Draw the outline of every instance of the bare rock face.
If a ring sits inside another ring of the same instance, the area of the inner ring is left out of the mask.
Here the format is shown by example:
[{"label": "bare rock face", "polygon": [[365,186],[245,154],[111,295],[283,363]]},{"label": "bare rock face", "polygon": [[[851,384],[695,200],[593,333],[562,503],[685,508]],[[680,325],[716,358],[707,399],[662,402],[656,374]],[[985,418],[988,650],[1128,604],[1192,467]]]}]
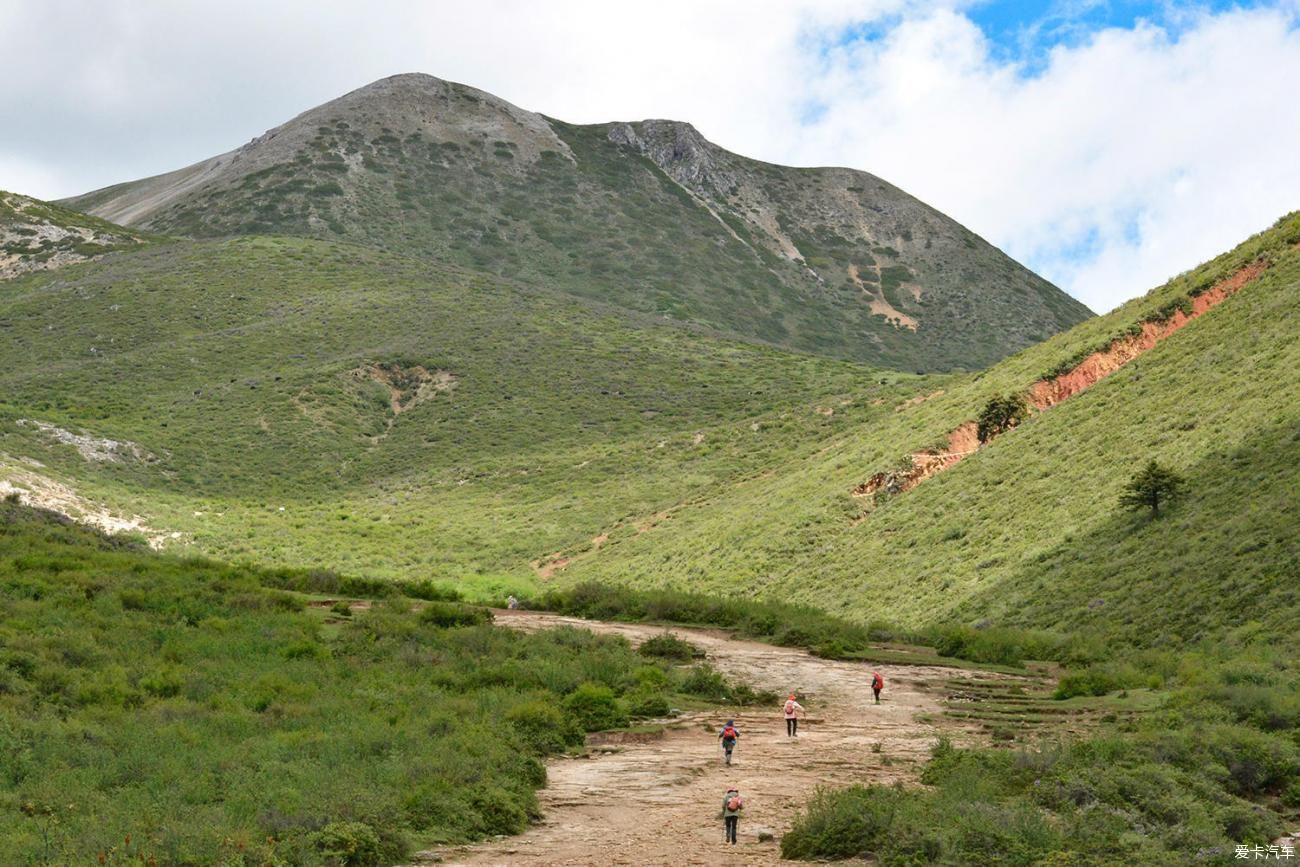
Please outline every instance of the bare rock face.
[{"label": "bare rock face", "polygon": [[610,126],[608,136],[610,141],[634,148],[652,160],[679,183],[696,190],[706,188],[723,192],[732,185],[732,179],[720,170],[713,153],[717,148],[709,142],[689,123],[667,120],[647,120],[636,124],[616,123]]},{"label": "bare rock face", "polygon": [[908,370],[978,368],[1089,317],[1087,309],[949,218],[875,176],[845,168],[790,168],[752,160],[714,145],[689,123],[661,119],[579,126],[531,112],[481,90],[414,73],[387,78],[308,111],[230,152],[170,173],[88,193],[65,204],[131,226],[192,238],[273,233],[345,240],[464,266],[750,340]]}]

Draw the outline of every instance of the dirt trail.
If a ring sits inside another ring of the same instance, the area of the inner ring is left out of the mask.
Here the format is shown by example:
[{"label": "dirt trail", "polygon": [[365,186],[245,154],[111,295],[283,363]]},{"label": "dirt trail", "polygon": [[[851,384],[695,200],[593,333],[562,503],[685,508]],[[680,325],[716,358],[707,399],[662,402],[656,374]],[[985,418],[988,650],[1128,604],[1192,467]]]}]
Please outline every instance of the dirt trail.
[{"label": "dirt trail", "polygon": [[[741,736],[731,768],[724,767],[716,735],[726,718],[723,714],[691,713],[675,721],[662,736],[592,748],[590,758],[557,758],[548,763],[549,785],[540,793],[543,821],[522,835],[481,844],[420,853],[418,864],[493,865],[725,864],[769,865],[780,861],[777,841],[817,786],[914,781],[940,733],[959,743],[976,743],[980,735],[946,719],[936,724],[916,720],[917,714],[940,712],[943,683],[954,671],[934,666],[880,666],[887,683],[882,704],[873,705],[869,684],[871,668],[867,664],[822,660],[802,651],[734,639],[718,631],[676,628],[672,631],[706,650],[709,662],[729,676],[763,690],[796,691],[807,712],[797,739],[787,739],[779,706],[734,713]],[[542,613],[503,610],[497,613],[497,624],[529,631],[571,624],[602,633],[622,634],[634,644],[664,631],[658,626],[596,622]],[[724,846],[718,812],[725,790],[734,783],[747,799],[738,846]],[[963,676],[1005,680],[1003,675],[963,672]],[[759,831],[773,832],[775,840],[759,842]]]}]

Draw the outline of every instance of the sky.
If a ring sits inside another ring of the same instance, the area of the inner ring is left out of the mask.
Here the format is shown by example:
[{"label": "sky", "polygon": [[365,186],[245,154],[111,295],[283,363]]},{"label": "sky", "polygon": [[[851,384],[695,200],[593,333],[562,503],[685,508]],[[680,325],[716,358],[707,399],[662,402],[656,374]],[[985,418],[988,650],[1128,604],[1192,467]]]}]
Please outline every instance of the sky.
[{"label": "sky", "polygon": [[1240,242],[1300,205],[1300,0],[1189,3],[1074,0],[920,2],[916,0],[659,0],[655,4],[578,0],[476,0],[472,2],[249,0],[0,0],[0,188],[51,199],[177,168],[236,147],[299,113],[389,74],[423,72],[478,87],[534,111],[578,123],[658,117],[690,121],[709,139],[738,153],[786,165],[848,165],[883,177],[961,222],[1101,313]]}]

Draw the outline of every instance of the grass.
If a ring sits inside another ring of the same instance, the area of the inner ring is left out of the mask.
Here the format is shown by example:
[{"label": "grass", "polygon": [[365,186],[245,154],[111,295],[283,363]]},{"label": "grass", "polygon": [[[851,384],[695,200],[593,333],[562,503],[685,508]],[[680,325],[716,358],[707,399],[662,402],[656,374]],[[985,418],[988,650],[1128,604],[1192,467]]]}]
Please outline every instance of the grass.
[{"label": "grass", "polygon": [[95,863],[102,853],[113,863],[369,865],[403,860],[415,846],[520,832],[538,814],[534,790],[546,781],[542,757],[581,746],[584,731],[620,724],[658,708],[689,703],[763,699],[699,666],[679,666],[638,655],[625,640],[564,628],[531,635],[488,625],[482,609],[456,602],[411,600],[390,586],[370,607],[341,618],[326,609],[304,609],[307,598],[281,586],[329,586],[330,576],[257,569],[153,554],[124,539],[102,537],[46,513],[0,502],[0,847],[15,864]]}]

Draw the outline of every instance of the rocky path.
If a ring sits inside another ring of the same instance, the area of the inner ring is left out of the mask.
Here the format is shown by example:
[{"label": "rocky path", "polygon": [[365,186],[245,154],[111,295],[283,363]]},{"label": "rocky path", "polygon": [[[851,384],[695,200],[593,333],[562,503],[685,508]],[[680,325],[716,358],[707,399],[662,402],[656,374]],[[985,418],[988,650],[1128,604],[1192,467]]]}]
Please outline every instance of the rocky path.
[{"label": "rocky path", "polygon": [[[778,841],[816,787],[915,780],[936,739],[944,733],[957,742],[973,742],[978,736],[956,724],[919,722],[918,714],[939,715],[943,683],[953,670],[928,666],[880,666],[887,682],[883,702],[874,706],[869,686],[871,667],[862,663],[823,660],[797,650],[739,640],[713,630],[674,628],[673,632],[706,650],[709,662],[730,677],[780,694],[795,690],[807,711],[797,739],[787,738],[779,707],[742,709],[734,714],[741,737],[731,768],[724,766],[716,735],[726,717],[712,713],[690,713],[675,721],[661,736],[593,746],[586,758],[555,758],[548,763],[549,785],[539,793],[544,820],[522,835],[471,846],[421,852],[419,864],[489,865],[605,865],[706,864],[769,865],[780,861]],[[497,613],[497,624],[530,631],[566,624],[626,636],[634,645],[663,631],[663,627],[590,621],[542,613],[505,610]],[[737,785],[746,799],[738,846],[724,846],[718,810],[728,785]],[[967,676],[999,678],[1003,675],[963,673]]]}]

